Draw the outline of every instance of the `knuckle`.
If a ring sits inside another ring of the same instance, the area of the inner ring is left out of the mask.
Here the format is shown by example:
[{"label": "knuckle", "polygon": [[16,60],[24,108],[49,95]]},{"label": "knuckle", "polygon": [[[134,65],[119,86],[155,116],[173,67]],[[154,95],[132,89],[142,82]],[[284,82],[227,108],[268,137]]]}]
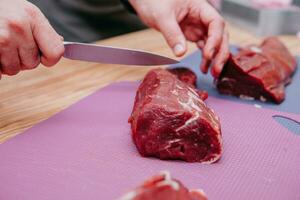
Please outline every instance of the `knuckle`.
[{"label": "knuckle", "polygon": [[31,69],[33,69],[37,67],[40,63],[40,56],[38,55],[34,56],[33,56],[31,64],[29,67]]},{"label": "knuckle", "polygon": [[46,55],[45,55],[47,62],[45,65],[47,66],[51,66],[56,64],[60,59],[62,56],[64,52],[64,48],[63,45],[60,45],[58,46]]},{"label": "knuckle", "polygon": [[33,4],[28,2],[28,4],[25,8],[25,12],[32,18],[34,19],[39,16],[40,16],[40,11],[38,7]]},{"label": "knuckle", "polygon": [[19,70],[15,70],[13,71],[12,71],[7,75],[12,76],[16,75],[21,71]]},{"label": "knuckle", "polygon": [[154,19],[155,21],[159,21],[163,19],[164,19],[165,15],[164,13],[158,12],[152,12],[151,16],[153,20]]},{"label": "knuckle", "polygon": [[61,42],[59,46],[57,52],[58,50],[58,53],[59,57],[63,56],[65,49],[63,43],[60,41]]},{"label": "knuckle", "polygon": [[218,20],[222,28],[226,27],[225,26],[225,21],[221,16]]},{"label": "knuckle", "polygon": [[22,68],[27,69],[33,69],[37,67],[40,63],[40,60],[38,56],[32,56],[27,62],[23,62],[22,64]]},{"label": "knuckle", "polygon": [[34,44],[30,44],[25,47],[22,47],[19,52],[20,54],[22,65],[22,69],[30,69],[34,68],[38,65],[39,61],[39,54],[37,46],[33,43]]},{"label": "knuckle", "polygon": [[25,29],[24,31],[24,27],[26,26],[26,23],[24,19],[18,18],[14,18],[12,19],[8,19],[7,22],[8,27],[14,32],[18,34],[19,34],[22,33],[20,34],[24,33]]},{"label": "knuckle", "polygon": [[1,33],[0,31],[0,48],[1,48],[9,46],[11,40],[11,36],[10,32],[6,31],[2,31]]},{"label": "knuckle", "polygon": [[63,55],[64,51],[64,46],[62,45],[58,45],[54,50],[53,52],[52,50],[51,58],[54,60],[59,60],[62,55]]},{"label": "knuckle", "polygon": [[21,70],[16,67],[12,67],[8,69],[3,68],[5,69],[3,69],[3,74],[5,74],[9,76],[13,76],[18,74],[20,71]]},{"label": "knuckle", "polygon": [[25,25],[25,20],[21,18],[12,18],[7,20],[7,25],[14,30],[16,29],[17,30],[22,30]]},{"label": "knuckle", "polygon": [[166,16],[166,14],[158,12],[154,12],[150,13],[148,17],[147,16],[148,20],[152,23],[152,26],[156,26],[159,27],[163,25],[161,24],[165,24],[165,21],[169,21],[166,19],[170,17],[168,16]]}]

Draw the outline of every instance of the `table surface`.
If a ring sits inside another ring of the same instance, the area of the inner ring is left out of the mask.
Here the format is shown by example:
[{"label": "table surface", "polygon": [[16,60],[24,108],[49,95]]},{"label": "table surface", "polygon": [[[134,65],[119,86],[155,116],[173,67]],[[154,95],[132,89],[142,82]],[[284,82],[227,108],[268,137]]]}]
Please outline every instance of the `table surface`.
[{"label": "table surface", "polygon": [[[48,118],[97,90],[113,82],[142,79],[145,74],[152,67],[140,67],[100,64],[74,61],[63,59],[56,66],[49,68],[41,66],[34,70],[23,72],[13,77],[4,76],[0,82],[0,144],[43,120]],[[161,34],[153,30],[150,29],[115,37],[97,42],[99,44],[141,49],[157,53],[171,57],[174,57],[171,51],[166,44]],[[248,32],[232,25],[227,25],[230,35],[230,40],[232,44],[242,45],[259,42],[261,38],[256,37]],[[300,39],[294,36],[279,36],[294,54],[300,54]],[[189,44],[189,50],[187,55],[196,50],[196,48],[193,44]]]}]

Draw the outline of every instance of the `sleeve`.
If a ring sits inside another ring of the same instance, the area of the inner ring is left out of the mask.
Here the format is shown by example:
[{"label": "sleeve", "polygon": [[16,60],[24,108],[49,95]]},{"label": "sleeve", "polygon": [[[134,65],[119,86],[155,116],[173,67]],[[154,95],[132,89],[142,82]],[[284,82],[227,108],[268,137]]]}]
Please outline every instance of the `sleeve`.
[{"label": "sleeve", "polygon": [[135,10],[129,2],[128,0],[120,0],[121,2],[128,11],[134,14],[137,14]]}]

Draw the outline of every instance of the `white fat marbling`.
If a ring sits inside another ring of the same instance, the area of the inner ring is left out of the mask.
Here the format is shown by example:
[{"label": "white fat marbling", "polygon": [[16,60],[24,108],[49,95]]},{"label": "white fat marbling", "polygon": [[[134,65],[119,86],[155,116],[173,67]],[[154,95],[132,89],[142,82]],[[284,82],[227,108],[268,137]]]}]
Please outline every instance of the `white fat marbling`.
[{"label": "white fat marbling", "polygon": [[266,102],[267,99],[263,96],[260,96],[260,101],[265,102]]},{"label": "white fat marbling", "polygon": [[188,191],[191,192],[192,192],[200,194],[200,196],[204,197],[206,200],[207,197],[205,193],[202,189],[192,189]]},{"label": "white fat marbling", "polygon": [[189,125],[190,124],[194,122],[200,117],[198,112],[195,112],[194,116],[187,120],[184,125],[181,126],[175,130],[177,132],[183,129]]},{"label": "white fat marbling", "polygon": [[184,108],[190,111],[193,111],[194,109],[200,112],[201,112],[201,110],[199,106],[199,105],[196,104],[195,101],[198,102],[199,102],[199,96],[196,94],[190,91],[187,92],[189,93],[187,93],[189,97],[187,102],[183,102],[179,100],[179,104]]},{"label": "white fat marbling", "polygon": [[250,50],[256,53],[262,53],[262,49],[256,46],[252,46],[251,45]]},{"label": "white fat marbling", "polygon": [[[189,123],[185,123],[184,127],[180,127],[176,130],[179,130],[190,124],[198,118],[200,117],[199,113],[203,111],[202,110],[200,106],[197,104],[205,104],[200,98],[198,94],[191,88],[189,86],[188,90],[189,89],[187,94],[188,96],[189,97],[187,102],[183,102],[178,99],[179,104],[185,109],[186,109],[192,112],[194,116],[192,117],[187,121]],[[213,114],[214,114],[213,110],[211,109],[209,110],[212,112],[207,112],[207,113],[212,121],[213,123],[213,127],[217,130],[219,131],[218,120]]]},{"label": "white fat marbling", "polygon": [[254,104],[254,107],[258,108],[262,108],[262,106],[258,104]]},{"label": "white fat marbling", "polygon": [[236,80],[231,78],[225,77],[224,76],[221,80],[222,82],[225,81],[223,82],[230,81],[234,81]]},{"label": "white fat marbling", "polygon": [[172,90],[171,93],[177,96],[179,95],[178,91],[176,90]]},{"label": "white fat marbling", "polygon": [[[172,180],[170,173],[171,172],[165,171],[161,171],[160,173],[164,178],[164,180],[157,183],[156,184],[155,186],[157,187],[164,186],[171,186],[174,190],[178,190],[180,189],[180,185],[176,181]],[[129,192],[117,200],[133,200],[135,197],[143,192],[143,188],[140,188],[133,191]]]},{"label": "white fat marbling", "polygon": [[175,86],[179,89],[183,89],[181,86],[177,85]]},{"label": "white fat marbling", "polygon": [[252,97],[245,95],[240,95],[239,98],[245,100],[254,100],[254,97]]},{"label": "white fat marbling", "polygon": [[139,193],[140,195],[140,190],[138,189],[130,192],[129,192],[122,197],[118,199],[120,200],[131,200],[135,198]]},{"label": "white fat marbling", "polygon": [[158,183],[157,186],[163,186],[167,185],[172,187],[175,190],[179,190],[180,188],[179,182],[178,184],[176,181],[172,180],[170,173],[171,172],[165,171],[163,171],[159,174],[162,174],[165,178],[165,180]]}]

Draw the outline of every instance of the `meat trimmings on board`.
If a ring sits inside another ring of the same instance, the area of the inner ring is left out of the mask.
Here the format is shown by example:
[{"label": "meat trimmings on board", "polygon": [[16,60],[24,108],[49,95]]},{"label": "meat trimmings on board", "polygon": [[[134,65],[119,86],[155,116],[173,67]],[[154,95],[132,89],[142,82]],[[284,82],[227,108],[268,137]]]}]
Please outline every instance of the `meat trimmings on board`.
[{"label": "meat trimmings on board", "polygon": [[147,74],[137,90],[133,110],[129,122],[131,126],[133,140],[139,152],[143,156],[147,156],[156,157],[162,159],[172,159],[183,160],[189,162],[198,162],[213,163],[220,159],[222,151],[222,143],[220,122],[217,116],[205,103],[199,95],[199,91],[189,84],[179,80],[175,75],[164,69],[156,69],[151,71]]},{"label": "meat trimmings on board", "polygon": [[207,200],[207,197],[201,189],[189,190],[179,181],[175,179],[171,178],[170,173],[166,171],[159,174],[144,182],[144,184],[129,192],[118,200]]}]

